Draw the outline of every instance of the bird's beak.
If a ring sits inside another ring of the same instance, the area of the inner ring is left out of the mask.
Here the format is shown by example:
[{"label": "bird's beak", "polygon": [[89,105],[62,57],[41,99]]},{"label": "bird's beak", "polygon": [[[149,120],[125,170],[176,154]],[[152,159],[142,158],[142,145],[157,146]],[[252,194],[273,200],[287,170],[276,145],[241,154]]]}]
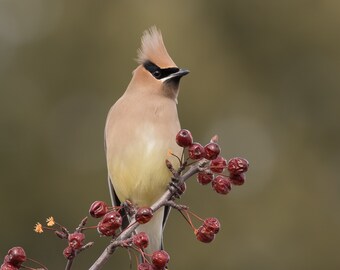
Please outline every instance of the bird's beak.
[{"label": "bird's beak", "polygon": [[162,79],[160,80],[164,82],[165,82],[175,78],[181,79],[180,78],[188,74],[189,72],[189,70],[183,69],[178,69],[180,70],[176,72],[169,75],[169,76]]},{"label": "bird's beak", "polygon": [[181,69],[177,72],[172,74],[174,78],[175,77],[182,77],[190,73],[190,71],[185,69]]}]

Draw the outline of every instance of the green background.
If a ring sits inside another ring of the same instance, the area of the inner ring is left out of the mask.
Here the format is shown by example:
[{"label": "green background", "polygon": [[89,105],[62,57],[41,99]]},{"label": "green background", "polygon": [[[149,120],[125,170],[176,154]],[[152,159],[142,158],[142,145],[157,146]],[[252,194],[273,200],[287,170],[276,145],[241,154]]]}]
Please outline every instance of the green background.
[{"label": "green background", "polygon": [[[193,178],[182,201],[202,217],[216,216],[221,220],[222,228],[215,241],[209,245],[198,242],[189,227],[177,212],[173,211],[165,233],[166,250],[171,254],[170,269],[229,269],[234,270],[339,269],[340,213],[339,153],[340,43],[340,1],[198,1],[51,1],[37,0],[25,1],[1,0],[0,5],[0,206],[0,257],[4,256],[10,247],[20,245],[26,249],[28,256],[41,261],[51,269],[63,269],[65,264],[62,251],[66,244],[49,233],[38,235],[33,232],[33,225],[51,215],[72,230],[86,214],[92,201],[99,199],[109,201],[106,179],[106,168],[103,147],[103,132],[106,115],[110,107],[124,91],[136,66],[134,60],[142,32],[154,24],[162,30],[167,49],[178,66],[190,69],[191,73],[182,80],[178,107],[182,126],[191,130],[196,141],[206,143],[212,135],[218,134],[224,157],[242,156],[250,160],[251,166],[245,186],[235,188],[228,196],[217,195],[210,187],[199,186]],[[95,246],[78,257],[73,269],[87,269],[108,243],[108,239],[98,237],[95,231],[87,232],[87,240],[95,240]],[[119,250],[104,269],[129,269],[129,260],[126,250]],[[88,223],[94,225],[96,221],[92,219]]]}]

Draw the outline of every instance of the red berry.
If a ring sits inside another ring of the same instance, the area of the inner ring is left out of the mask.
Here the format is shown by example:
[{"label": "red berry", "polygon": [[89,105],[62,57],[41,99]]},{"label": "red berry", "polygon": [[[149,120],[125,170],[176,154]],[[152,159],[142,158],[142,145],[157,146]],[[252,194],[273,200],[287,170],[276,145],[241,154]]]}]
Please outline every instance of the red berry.
[{"label": "red berry", "polygon": [[213,179],[214,177],[212,173],[210,172],[199,172],[197,176],[197,180],[200,184],[205,185],[209,184]]},{"label": "red berry", "polygon": [[212,182],[212,186],[215,191],[220,194],[227,194],[230,192],[231,188],[231,183],[228,177],[221,176],[217,176]]},{"label": "red berry", "polygon": [[26,255],[24,249],[21,247],[12,247],[8,252],[6,258],[6,262],[13,265],[13,266],[18,267],[20,268],[21,264],[26,261]]},{"label": "red berry", "polygon": [[206,159],[211,160],[216,159],[220,153],[220,148],[218,144],[214,142],[210,142],[204,147],[206,155],[205,156]]},{"label": "red berry", "polygon": [[208,230],[203,226],[201,226],[195,231],[196,237],[199,241],[200,241],[204,243],[209,243],[213,241],[215,237],[215,235],[212,231]]},{"label": "red berry", "polygon": [[246,177],[244,173],[240,173],[242,174],[230,174],[229,178],[232,184],[235,185],[243,185],[245,181]]},{"label": "red berry", "polygon": [[134,245],[135,245],[140,248],[143,249],[147,247],[149,242],[149,240],[148,236],[145,232],[141,232],[133,236],[133,241]]},{"label": "red berry", "polygon": [[153,212],[151,208],[147,207],[142,207],[138,209],[136,214],[135,217],[136,221],[140,224],[144,224],[148,222],[153,216]]},{"label": "red berry", "polygon": [[188,153],[190,158],[196,160],[201,159],[205,157],[205,152],[204,148],[201,144],[197,143],[194,143],[190,145],[188,149]]},{"label": "red berry", "polygon": [[247,171],[249,166],[249,162],[245,159],[237,157],[233,158],[228,161],[228,169],[231,174],[239,174],[243,173]]},{"label": "red berry", "polygon": [[116,230],[112,228],[107,224],[103,224],[102,221],[100,221],[97,226],[97,231],[102,235],[108,236],[112,236],[115,235]]},{"label": "red berry", "polygon": [[95,218],[99,218],[105,215],[108,211],[108,207],[106,203],[102,201],[96,201],[94,202],[93,202],[89,210],[90,215]]},{"label": "red berry", "polygon": [[101,221],[98,224],[97,229],[99,233],[104,235],[107,236],[111,236],[115,234],[115,231],[121,227],[123,221],[121,215],[118,211],[113,210],[105,214]]},{"label": "red berry", "polygon": [[85,236],[84,234],[79,232],[77,232],[70,234],[68,237],[69,246],[73,249],[77,250],[78,249],[79,249],[84,245],[83,242],[85,238]]},{"label": "red berry", "polygon": [[116,230],[121,227],[122,223],[122,218],[121,214],[117,211],[113,210],[105,214],[102,220],[102,223],[106,225],[115,230]]},{"label": "red berry", "polygon": [[6,262],[5,262],[0,266],[0,270],[18,270],[19,268],[15,266],[10,263]]},{"label": "red berry", "polygon": [[210,166],[210,170],[215,173],[222,173],[227,166],[227,162],[226,161],[223,157],[220,156],[215,159],[211,161]]},{"label": "red berry", "polygon": [[9,263],[9,257],[7,254],[4,258],[4,262],[3,260],[4,263]]},{"label": "red berry", "polygon": [[193,142],[193,138],[191,132],[189,130],[183,129],[181,130],[180,130],[176,136],[176,141],[178,145],[182,147],[186,147],[190,146]]},{"label": "red berry", "polygon": [[219,232],[220,228],[220,223],[217,218],[208,218],[204,220],[204,222],[202,226],[206,228],[206,230],[213,232],[215,234],[217,234]]},{"label": "red berry", "polygon": [[222,173],[227,166],[227,162],[223,157],[219,156],[210,162],[210,170],[215,173]]},{"label": "red berry", "polygon": [[155,251],[152,255],[151,260],[152,258],[152,264],[158,268],[164,268],[167,264],[169,262],[170,258],[169,254],[166,251],[162,250],[158,250],[160,251]]},{"label": "red berry", "polygon": [[75,256],[75,250],[71,247],[69,246],[65,248],[63,252],[64,257],[69,260],[73,259]]},{"label": "red berry", "polygon": [[154,270],[154,267],[150,264],[146,262],[142,263],[139,264],[137,269],[140,270]]}]

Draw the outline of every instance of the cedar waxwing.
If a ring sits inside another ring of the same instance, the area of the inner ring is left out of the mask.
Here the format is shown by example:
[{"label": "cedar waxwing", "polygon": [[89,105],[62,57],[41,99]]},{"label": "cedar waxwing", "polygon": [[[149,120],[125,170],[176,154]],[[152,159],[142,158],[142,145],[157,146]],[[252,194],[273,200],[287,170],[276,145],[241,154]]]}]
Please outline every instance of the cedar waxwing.
[{"label": "cedar waxwing", "polygon": [[[169,150],[178,157],[182,154],[182,150],[176,143],[176,135],[180,129],[180,125],[177,112],[177,98],[179,90],[179,84],[181,77],[189,73],[189,70],[179,69],[169,55],[164,45],[161,33],[155,26],[143,33],[141,41],[141,47],[138,51],[138,61],[139,65],[133,72],[132,78],[125,92],[109,111],[105,128],[105,145],[110,191],[111,197],[114,205],[119,205],[128,200],[138,207],[151,206],[166,190],[171,180],[171,175],[165,163],[166,159],[170,160],[175,168],[179,166],[178,160],[169,154]],[[138,227],[137,232],[146,232],[149,237],[149,245],[145,252],[151,253],[162,248],[162,233],[170,209],[160,208],[149,222]]]}]

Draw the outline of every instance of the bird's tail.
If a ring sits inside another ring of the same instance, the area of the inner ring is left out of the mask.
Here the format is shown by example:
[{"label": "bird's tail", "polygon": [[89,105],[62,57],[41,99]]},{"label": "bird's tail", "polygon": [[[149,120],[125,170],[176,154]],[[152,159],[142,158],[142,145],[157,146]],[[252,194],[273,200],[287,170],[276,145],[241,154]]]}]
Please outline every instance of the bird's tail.
[{"label": "bird's tail", "polygon": [[148,247],[143,251],[146,253],[152,255],[153,252],[161,249],[162,247],[163,228],[163,224],[164,208],[163,207],[159,209],[159,210],[155,212],[152,218],[148,223],[140,225],[136,230],[136,233],[143,232],[147,234],[149,238],[149,242]]}]

